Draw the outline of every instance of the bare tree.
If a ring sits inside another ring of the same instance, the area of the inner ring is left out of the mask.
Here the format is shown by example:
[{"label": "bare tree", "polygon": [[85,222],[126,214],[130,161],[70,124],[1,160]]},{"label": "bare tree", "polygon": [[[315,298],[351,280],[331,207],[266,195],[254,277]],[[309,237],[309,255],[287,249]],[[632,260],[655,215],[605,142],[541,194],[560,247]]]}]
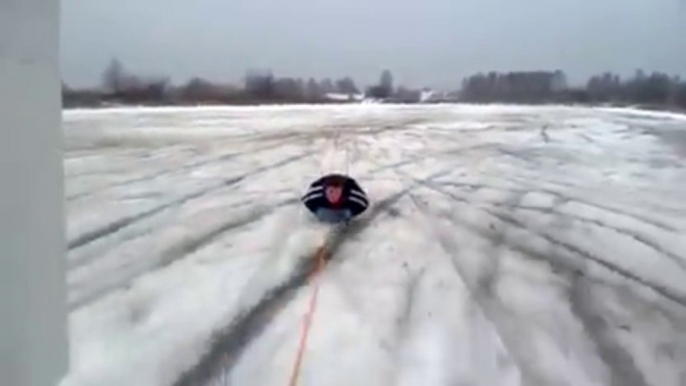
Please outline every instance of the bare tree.
[{"label": "bare tree", "polygon": [[384,70],[381,75],[380,80],[380,85],[383,90],[389,95],[393,94],[394,89],[393,88],[393,76],[390,70]]},{"label": "bare tree", "polygon": [[246,76],[245,81],[245,90],[248,95],[253,98],[264,100],[272,99],[274,97],[275,83],[273,73],[269,70],[250,70]]},{"label": "bare tree", "polygon": [[319,85],[315,79],[311,78],[310,78],[307,83],[305,91],[305,95],[308,100],[312,101],[320,99],[322,97],[323,93]]},{"label": "bare tree", "polygon": [[323,94],[336,92],[336,90],[332,81],[330,78],[325,78],[327,79],[323,79],[320,83],[320,89]]},{"label": "bare tree", "polygon": [[351,95],[353,94],[357,94],[359,91],[353,79],[349,77],[345,77],[336,81],[336,91],[340,93]]},{"label": "bare tree", "polygon": [[168,77],[154,77],[156,78],[151,78],[143,82],[143,89],[141,95],[143,99],[148,101],[158,103],[162,103],[166,101],[169,93],[171,81]]},{"label": "bare tree", "polygon": [[211,100],[214,96],[214,86],[208,81],[204,79],[198,77],[194,77],[185,84],[180,91],[181,97],[185,100],[197,102],[200,101],[207,101]]},{"label": "bare tree", "polygon": [[384,70],[380,77],[379,84],[369,87],[366,92],[369,96],[376,98],[382,99],[386,99],[390,97],[393,93],[393,78],[392,73],[388,70]]},{"label": "bare tree", "polygon": [[274,83],[274,96],[282,100],[295,101],[299,101],[303,99],[305,92],[300,86],[297,80],[292,78],[278,78]]},{"label": "bare tree", "polygon": [[104,90],[109,93],[116,94],[116,95],[121,94],[124,90],[127,76],[124,68],[121,62],[117,59],[113,58],[108,65],[105,70],[102,77],[102,81]]}]

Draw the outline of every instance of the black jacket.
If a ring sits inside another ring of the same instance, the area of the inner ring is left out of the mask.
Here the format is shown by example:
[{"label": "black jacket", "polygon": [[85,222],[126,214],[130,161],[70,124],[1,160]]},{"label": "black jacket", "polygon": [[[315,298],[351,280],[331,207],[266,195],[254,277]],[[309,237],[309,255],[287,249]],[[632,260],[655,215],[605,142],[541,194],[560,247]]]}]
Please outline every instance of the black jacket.
[{"label": "black jacket", "polygon": [[[323,208],[338,210],[343,209],[349,209],[355,217],[366,210],[368,206],[368,199],[366,194],[355,180],[350,177],[338,174],[330,174],[315,181],[310,185],[307,192],[301,199],[306,207],[312,212],[316,213],[318,209]],[[343,196],[340,205],[334,206],[327,200],[324,194],[324,187],[328,179],[333,178],[344,179],[343,190]]]}]

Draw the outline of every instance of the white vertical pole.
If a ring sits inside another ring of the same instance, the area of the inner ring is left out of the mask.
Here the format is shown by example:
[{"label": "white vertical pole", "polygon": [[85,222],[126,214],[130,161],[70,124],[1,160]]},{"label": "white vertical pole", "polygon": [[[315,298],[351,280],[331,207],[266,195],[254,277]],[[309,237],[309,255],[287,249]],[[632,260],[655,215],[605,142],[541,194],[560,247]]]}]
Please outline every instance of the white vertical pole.
[{"label": "white vertical pole", "polygon": [[65,286],[64,235],[61,112],[59,53],[59,26],[60,0],[0,0],[0,385],[33,386],[56,385],[65,374],[68,363]]}]

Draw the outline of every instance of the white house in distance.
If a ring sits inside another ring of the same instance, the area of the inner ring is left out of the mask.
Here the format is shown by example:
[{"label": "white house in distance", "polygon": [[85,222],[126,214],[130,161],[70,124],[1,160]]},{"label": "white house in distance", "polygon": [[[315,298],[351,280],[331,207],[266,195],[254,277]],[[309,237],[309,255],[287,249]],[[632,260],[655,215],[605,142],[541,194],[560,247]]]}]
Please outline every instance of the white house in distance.
[{"label": "white house in distance", "polygon": [[326,93],[325,96],[328,100],[334,101],[347,102],[360,102],[364,99],[365,95],[360,93],[356,94],[334,93]]},{"label": "white house in distance", "polygon": [[431,101],[435,94],[435,91],[430,89],[424,89],[421,91],[420,98],[420,103],[425,103]]},{"label": "white house in distance", "polygon": [[455,102],[455,97],[451,96],[449,92],[436,90],[432,89],[426,88],[421,91],[419,103],[427,103],[450,102]]}]

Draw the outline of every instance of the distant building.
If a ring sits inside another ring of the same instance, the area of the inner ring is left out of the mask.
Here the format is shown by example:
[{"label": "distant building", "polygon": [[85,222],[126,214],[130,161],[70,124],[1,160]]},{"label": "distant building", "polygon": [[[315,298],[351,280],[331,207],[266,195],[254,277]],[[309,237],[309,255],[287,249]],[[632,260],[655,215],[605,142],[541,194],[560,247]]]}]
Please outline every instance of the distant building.
[{"label": "distant building", "polygon": [[425,89],[421,91],[420,98],[420,103],[426,103],[431,101],[434,97],[435,93],[433,90]]},{"label": "distant building", "polygon": [[364,94],[354,94],[334,93],[326,93],[325,96],[326,100],[345,102],[361,102],[365,98]]},{"label": "distant building", "polygon": [[456,102],[457,98],[449,92],[443,91],[439,91],[431,89],[422,89],[420,96],[419,103],[433,103],[452,102]]}]

